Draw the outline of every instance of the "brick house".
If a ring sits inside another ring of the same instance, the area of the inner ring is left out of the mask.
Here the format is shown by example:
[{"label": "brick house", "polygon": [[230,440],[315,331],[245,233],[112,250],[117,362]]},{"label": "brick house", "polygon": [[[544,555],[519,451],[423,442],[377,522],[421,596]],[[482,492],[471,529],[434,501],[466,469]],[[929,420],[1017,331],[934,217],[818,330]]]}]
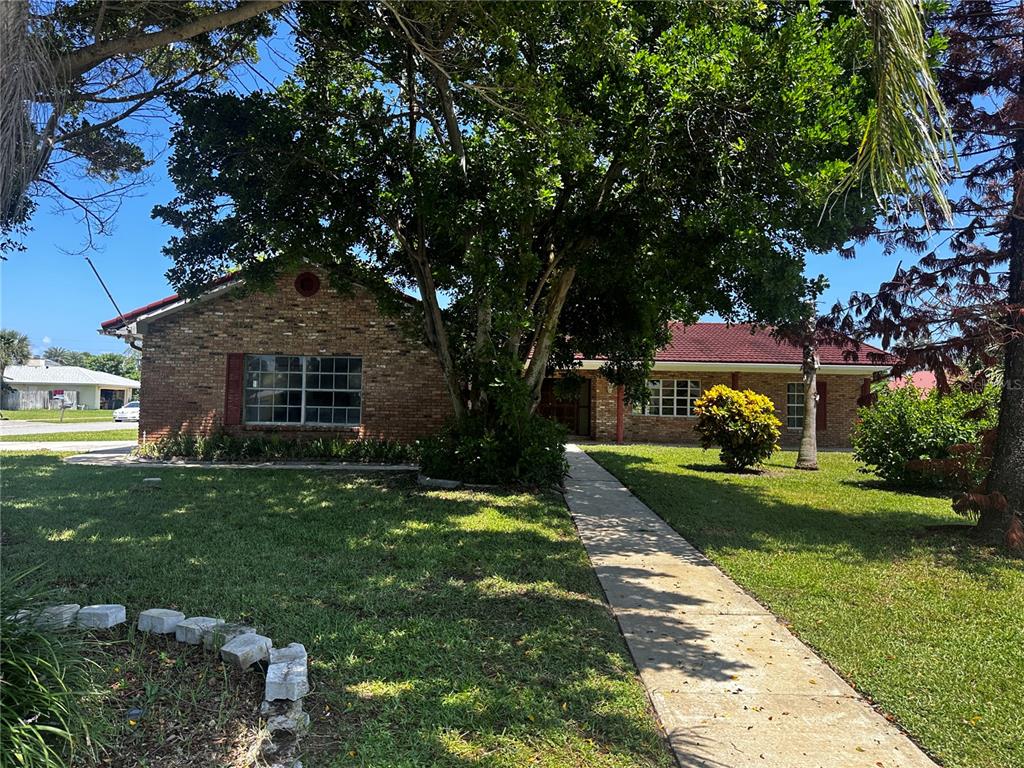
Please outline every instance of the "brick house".
[{"label": "brick house", "polygon": [[[434,353],[404,332],[399,318],[383,316],[370,292],[358,287],[341,296],[313,271],[282,277],[273,292],[238,292],[236,278],[221,279],[199,298],[188,301],[173,295],[103,323],[100,331],[142,346],[140,436],[152,439],[176,432],[278,435],[296,438],[323,436],[380,437],[409,441],[431,434],[450,416],[451,407]],[[702,391],[718,383],[757,390],[772,398],[783,424],[783,444],[796,443],[802,421],[801,352],[794,346],[780,345],[766,333],[740,325],[701,323],[694,326],[672,325],[672,342],[659,352],[651,377],[652,400],[645,413],[625,407],[620,391],[599,375],[600,360],[582,360],[580,392],[569,398],[549,380],[544,385],[539,411],[567,425],[574,435],[603,441],[650,442],[695,442],[693,404]],[[820,350],[818,429],[821,447],[847,447],[858,401],[873,375],[889,367],[866,358],[879,350],[862,346],[859,350],[827,345]]]}]

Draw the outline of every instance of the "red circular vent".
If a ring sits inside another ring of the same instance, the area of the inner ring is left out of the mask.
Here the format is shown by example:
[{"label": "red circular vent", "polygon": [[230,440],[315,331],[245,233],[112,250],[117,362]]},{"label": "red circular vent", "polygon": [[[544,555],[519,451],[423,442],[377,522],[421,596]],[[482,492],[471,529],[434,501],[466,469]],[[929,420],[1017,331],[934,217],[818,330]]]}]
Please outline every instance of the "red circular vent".
[{"label": "red circular vent", "polygon": [[309,272],[303,272],[296,277],[295,284],[295,288],[300,295],[307,297],[313,296],[319,291],[321,284],[319,277],[313,273]]}]

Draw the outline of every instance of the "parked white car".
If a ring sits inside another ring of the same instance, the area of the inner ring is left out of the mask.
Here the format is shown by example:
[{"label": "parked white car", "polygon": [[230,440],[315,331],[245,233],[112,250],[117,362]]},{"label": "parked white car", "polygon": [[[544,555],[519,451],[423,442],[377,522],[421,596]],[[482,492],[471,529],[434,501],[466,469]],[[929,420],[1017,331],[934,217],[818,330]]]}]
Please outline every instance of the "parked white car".
[{"label": "parked white car", "polygon": [[139,401],[131,401],[113,412],[113,418],[114,422],[129,421],[139,422],[140,405]]}]

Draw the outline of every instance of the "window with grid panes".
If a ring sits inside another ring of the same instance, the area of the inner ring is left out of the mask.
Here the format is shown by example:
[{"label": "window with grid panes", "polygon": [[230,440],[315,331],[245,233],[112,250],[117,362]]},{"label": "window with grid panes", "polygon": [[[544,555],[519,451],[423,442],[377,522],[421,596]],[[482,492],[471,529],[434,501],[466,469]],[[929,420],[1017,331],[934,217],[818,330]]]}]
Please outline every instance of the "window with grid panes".
[{"label": "window with grid panes", "polygon": [[641,412],[649,415],[672,416],[694,416],[694,403],[699,399],[701,392],[700,382],[696,380],[664,379],[660,380],[649,380],[648,385],[651,395],[648,406]]},{"label": "window with grid panes", "polygon": [[787,388],[786,413],[786,426],[790,429],[802,429],[803,425],[805,404],[804,387],[802,383],[788,383]]},{"label": "window with grid panes", "polygon": [[248,355],[246,359],[244,404],[245,422],[253,424],[304,424],[350,426],[359,426],[361,419],[361,385],[362,381],[361,358],[341,356]]}]

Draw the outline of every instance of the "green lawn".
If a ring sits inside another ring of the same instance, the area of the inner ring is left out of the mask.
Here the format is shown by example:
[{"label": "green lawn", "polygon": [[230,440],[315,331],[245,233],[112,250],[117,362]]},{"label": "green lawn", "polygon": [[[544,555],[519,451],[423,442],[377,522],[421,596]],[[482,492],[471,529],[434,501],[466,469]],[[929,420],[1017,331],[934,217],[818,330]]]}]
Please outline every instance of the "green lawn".
[{"label": "green lawn", "polygon": [[129,428],[105,431],[56,432],[37,434],[6,435],[0,436],[0,442],[44,442],[83,441],[111,441],[136,440],[138,436],[137,428]]},{"label": "green lawn", "polygon": [[[281,645],[301,641],[309,649],[313,690],[306,702],[313,715],[312,766],[667,766],[671,762],[619,632],[607,609],[561,498],[423,490],[406,478],[361,479],[329,472],[100,468],[63,465],[58,458],[20,454],[3,458],[3,569],[13,573],[41,563],[41,573],[76,603],[125,602],[131,614],[155,605],[253,623]],[[142,477],[163,477],[160,489],[142,488]]]},{"label": "green lawn", "polygon": [[[41,409],[5,410],[1,412],[6,419],[15,420],[26,420],[46,422],[61,422],[61,412],[57,410]],[[64,411],[63,423],[78,422],[111,421],[114,413],[110,410],[75,410],[69,409]]]},{"label": "green lawn", "polygon": [[1024,764],[1024,562],[977,546],[959,533],[927,531],[926,526],[963,522],[951,512],[948,499],[884,490],[870,476],[858,473],[849,454],[822,453],[820,473],[793,471],[794,453],[780,453],[763,474],[732,474],[722,471],[715,452],[695,448],[587,446],[586,450],[727,573],[788,622],[796,633],[888,712],[948,768],[1006,768]]}]

